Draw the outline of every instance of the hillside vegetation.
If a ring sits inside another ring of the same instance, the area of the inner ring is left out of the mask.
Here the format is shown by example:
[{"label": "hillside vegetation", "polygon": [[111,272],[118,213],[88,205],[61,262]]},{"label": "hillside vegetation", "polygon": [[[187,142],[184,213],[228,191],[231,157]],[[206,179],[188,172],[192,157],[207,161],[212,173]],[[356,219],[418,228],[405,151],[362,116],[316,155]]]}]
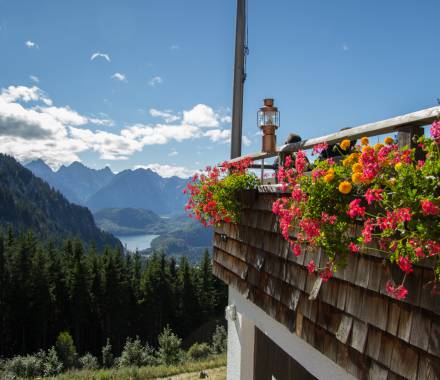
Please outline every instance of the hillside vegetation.
[{"label": "hillside vegetation", "polygon": [[59,192],[55,190],[42,180],[33,175],[31,171],[23,167],[12,157],[0,154],[0,226],[11,226],[14,231],[24,231],[31,230],[43,240],[49,240],[60,241],[69,237],[77,237],[87,244],[95,243],[97,247],[102,248],[107,245],[121,247],[119,240],[109,234],[98,229],[92,215],[88,209],[71,203]]}]

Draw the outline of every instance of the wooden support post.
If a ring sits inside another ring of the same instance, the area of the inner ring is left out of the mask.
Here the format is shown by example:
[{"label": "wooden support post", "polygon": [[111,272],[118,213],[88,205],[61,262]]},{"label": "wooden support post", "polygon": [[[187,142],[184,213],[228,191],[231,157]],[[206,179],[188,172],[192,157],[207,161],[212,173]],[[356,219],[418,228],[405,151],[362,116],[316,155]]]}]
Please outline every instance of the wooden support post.
[{"label": "wooden support post", "polygon": [[409,148],[416,148],[415,155],[415,160],[423,159],[424,155],[423,151],[418,147],[417,143],[417,139],[424,134],[424,130],[422,127],[414,126],[406,126],[408,127],[403,127],[399,129],[398,136],[398,145],[400,149],[406,146]]},{"label": "wooden support post", "polygon": [[235,45],[234,83],[233,90],[232,128],[231,135],[231,159],[241,156],[242,140],[242,125],[243,103],[243,99],[245,75],[245,37],[246,13],[245,0],[237,0],[236,38]]}]

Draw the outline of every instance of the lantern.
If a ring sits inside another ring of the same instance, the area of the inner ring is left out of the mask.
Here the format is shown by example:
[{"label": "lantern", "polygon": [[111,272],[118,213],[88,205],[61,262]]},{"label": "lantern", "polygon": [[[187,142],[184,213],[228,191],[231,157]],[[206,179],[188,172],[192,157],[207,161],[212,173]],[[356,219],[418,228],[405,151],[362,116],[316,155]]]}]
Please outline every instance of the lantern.
[{"label": "lantern", "polygon": [[263,132],[262,141],[262,152],[272,153],[276,152],[276,136],[275,132],[279,125],[279,113],[278,108],[273,105],[274,102],[273,99],[264,99],[264,104],[257,113],[257,119],[258,125]]}]

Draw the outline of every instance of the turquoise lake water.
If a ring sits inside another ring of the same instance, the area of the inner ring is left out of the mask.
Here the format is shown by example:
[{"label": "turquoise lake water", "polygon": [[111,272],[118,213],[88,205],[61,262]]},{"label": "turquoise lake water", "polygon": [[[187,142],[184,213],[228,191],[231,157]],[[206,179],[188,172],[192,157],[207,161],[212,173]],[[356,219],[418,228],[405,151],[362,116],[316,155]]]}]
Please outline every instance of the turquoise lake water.
[{"label": "turquoise lake water", "polygon": [[151,243],[153,239],[159,236],[160,235],[150,235],[145,234],[141,235],[121,236],[117,236],[117,237],[122,243],[124,247],[128,250],[132,251],[136,251],[136,249],[140,250],[144,250],[151,247]]}]

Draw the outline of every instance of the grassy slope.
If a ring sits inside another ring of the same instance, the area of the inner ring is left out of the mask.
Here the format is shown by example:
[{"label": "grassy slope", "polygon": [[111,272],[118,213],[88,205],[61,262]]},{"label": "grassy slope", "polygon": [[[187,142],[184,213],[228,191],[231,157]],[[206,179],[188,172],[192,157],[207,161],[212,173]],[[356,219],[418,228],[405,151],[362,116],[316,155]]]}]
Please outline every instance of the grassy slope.
[{"label": "grassy slope", "polygon": [[[199,361],[185,363],[174,366],[164,366],[164,365],[148,367],[138,367],[90,371],[86,370],[76,371],[69,371],[51,379],[56,380],[135,380],[140,380],[155,379],[184,374],[189,374],[180,378],[185,379],[190,379],[194,378],[192,373],[199,373],[199,371],[223,367],[226,365],[226,355],[219,355],[221,356],[212,357],[208,359]],[[224,379],[224,369],[219,369],[212,378],[217,379]]]}]

